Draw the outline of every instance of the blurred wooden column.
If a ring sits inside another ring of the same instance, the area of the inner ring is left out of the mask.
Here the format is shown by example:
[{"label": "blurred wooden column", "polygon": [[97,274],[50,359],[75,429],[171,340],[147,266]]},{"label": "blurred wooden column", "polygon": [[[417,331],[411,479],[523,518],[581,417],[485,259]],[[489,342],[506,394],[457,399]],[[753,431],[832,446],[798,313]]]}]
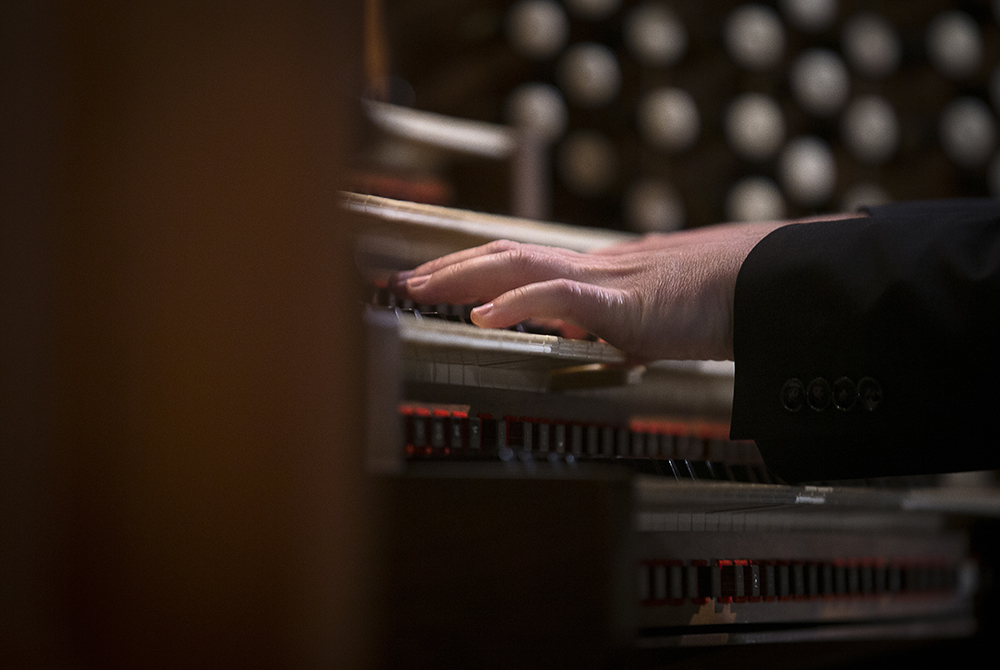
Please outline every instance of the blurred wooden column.
[{"label": "blurred wooden column", "polygon": [[335,202],[341,163],[356,135],[355,106],[360,87],[362,0],[350,1],[117,2],[4,3],[4,126],[4,342],[2,499],[0,665],[7,667],[357,667],[365,665],[369,598],[367,492],[361,469],[360,329],[351,253]]}]

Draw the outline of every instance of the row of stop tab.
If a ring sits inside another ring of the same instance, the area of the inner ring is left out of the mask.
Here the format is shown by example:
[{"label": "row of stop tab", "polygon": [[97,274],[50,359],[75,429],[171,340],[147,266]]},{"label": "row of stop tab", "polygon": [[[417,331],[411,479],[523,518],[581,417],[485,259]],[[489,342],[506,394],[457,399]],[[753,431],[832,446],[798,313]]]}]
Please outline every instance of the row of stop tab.
[{"label": "row of stop tab", "polygon": [[407,454],[411,456],[441,456],[477,453],[497,457],[525,452],[539,454],[555,454],[597,458],[643,458],[739,464],[761,464],[760,456],[752,442],[728,440],[728,426],[724,423],[670,419],[635,419],[623,424],[614,424],[506,415],[498,419],[484,412],[471,416],[467,407],[457,406],[404,403],[399,408]]},{"label": "row of stop tab", "polygon": [[643,606],[681,605],[688,602],[703,604],[712,599],[719,603],[768,602],[796,600],[897,596],[938,595],[954,592],[959,582],[959,565],[943,560],[886,560],[840,559],[825,561],[803,561],[718,559],[683,561],[678,560],[642,561],[639,566],[638,595]]}]

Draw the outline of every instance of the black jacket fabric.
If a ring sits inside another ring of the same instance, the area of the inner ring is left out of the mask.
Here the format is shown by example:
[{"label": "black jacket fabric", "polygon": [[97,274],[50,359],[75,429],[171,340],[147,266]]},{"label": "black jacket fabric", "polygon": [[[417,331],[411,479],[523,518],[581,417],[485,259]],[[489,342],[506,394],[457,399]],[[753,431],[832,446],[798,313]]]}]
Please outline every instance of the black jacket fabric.
[{"label": "black jacket fabric", "polygon": [[731,432],[733,439],[754,439],[769,466],[786,481],[795,482],[1000,468],[1000,200],[955,200],[901,203],[871,208],[866,218],[788,225],[769,234],[751,251],[738,276],[734,308],[734,352],[736,371]]}]

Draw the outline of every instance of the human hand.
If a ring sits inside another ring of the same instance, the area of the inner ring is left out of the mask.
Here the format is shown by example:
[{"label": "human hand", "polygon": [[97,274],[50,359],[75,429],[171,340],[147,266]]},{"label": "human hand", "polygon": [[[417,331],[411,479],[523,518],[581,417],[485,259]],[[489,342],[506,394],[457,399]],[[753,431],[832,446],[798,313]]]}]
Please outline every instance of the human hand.
[{"label": "human hand", "polygon": [[486,303],[472,310],[472,322],[484,327],[508,327],[526,319],[559,320],[595,334],[638,360],[673,359],[732,360],[733,304],[737,274],[745,258],[760,239],[786,222],[714,225],[673,234],[651,236],[593,253],[580,253],[558,248],[499,241],[448,255],[395,276],[392,287],[399,293],[421,303]]},{"label": "human hand", "polygon": [[750,233],[757,228],[761,238],[775,228],[792,223],[809,223],[832,220],[842,220],[852,218],[862,218],[867,215],[861,213],[845,214],[844,213],[818,215],[797,219],[755,223],[724,223],[711,226],[665,233],[651,233],[632,240],[596,250],[594,253],[602,255],[614,255],[633,252],[672,248],[688,244],[702,245],[714,241],[722,242],[730,236]]}]

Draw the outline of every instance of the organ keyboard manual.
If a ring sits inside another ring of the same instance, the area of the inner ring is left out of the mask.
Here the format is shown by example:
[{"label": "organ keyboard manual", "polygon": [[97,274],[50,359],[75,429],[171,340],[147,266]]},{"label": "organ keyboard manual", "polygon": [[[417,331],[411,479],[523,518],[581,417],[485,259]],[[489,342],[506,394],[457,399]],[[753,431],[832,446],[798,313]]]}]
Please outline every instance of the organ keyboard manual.
[{"label": "organ keyboard manual", "polygon": [[403,667],[651,667],[699,653],[729,653],[734,660],[765,652],[777,667],[781,651],[795,649],[796,668],[833,653],[862,655],[885,645],[973,639],[982,633],[990,597],[994,519],[1000,515],[1000,500],[992,473],[789,485],[771,473],[752,442],[728,439],[734,368],[729,363],[664,361],[630,366],[622,352],[600,341],[567,339],[530,324],[503,331],[479,329],[468,321],[468,305],[413,305],[385,289],[388,275],[455,250],[501,238],[587,250],[624,240],[625,233],[531,221],[346,193],[341,201],[358,227],[358,264],[369,291],[364,309],[367,332],[367,464],[386,489],[380,533],[385,653]]}]

